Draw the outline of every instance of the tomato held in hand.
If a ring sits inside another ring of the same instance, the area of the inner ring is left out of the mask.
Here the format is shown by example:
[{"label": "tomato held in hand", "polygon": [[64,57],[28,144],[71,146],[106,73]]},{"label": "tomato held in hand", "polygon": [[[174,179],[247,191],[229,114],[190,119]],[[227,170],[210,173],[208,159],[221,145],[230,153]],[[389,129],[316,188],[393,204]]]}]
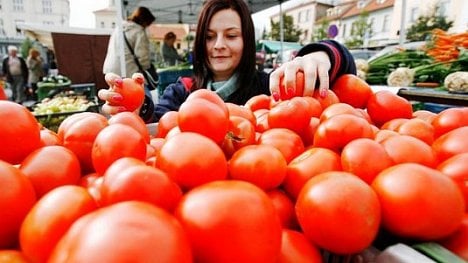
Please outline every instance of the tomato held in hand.
[{"label": "tomato held in hand", "polygon": [[112,90],[122,95],[123,100],[119,104],[127,109],[127,110],[132,112],[139,108],[143,103],[145,98],[144,85],[144,78],[134,78],[136,79],[128,78],[123,78],[122,81],[116,81],[115,85],[111,88],[114,89]]}]

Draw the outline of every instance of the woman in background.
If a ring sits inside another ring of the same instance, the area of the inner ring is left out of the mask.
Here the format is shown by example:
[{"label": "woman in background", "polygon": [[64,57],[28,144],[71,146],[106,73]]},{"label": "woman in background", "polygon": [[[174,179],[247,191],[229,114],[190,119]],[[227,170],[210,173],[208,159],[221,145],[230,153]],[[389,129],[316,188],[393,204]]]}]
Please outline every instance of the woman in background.
[{"label": "woman in background", "polygon": [[37,84],[41,79],[44,75],[43,66],[43,61],[38,50],[34,48],[29,49],[29,54],[26,60],[27,67],[29,72],[28,77],[28,89],[27,96],[30,98],[28,99],[37,100]]}]

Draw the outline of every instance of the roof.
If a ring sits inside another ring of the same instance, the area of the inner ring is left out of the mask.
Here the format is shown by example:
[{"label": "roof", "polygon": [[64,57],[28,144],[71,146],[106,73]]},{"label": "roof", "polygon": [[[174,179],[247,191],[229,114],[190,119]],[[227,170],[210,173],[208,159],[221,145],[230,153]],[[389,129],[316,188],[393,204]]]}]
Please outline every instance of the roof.
[{"label": "roof", "polygon": [[356,5],[353,3],[346,3],[344,4],[339,6],[331,7],[331,9],[335,9],[332,11],[340,11],[338,12],[331,12],[334,14],[325,16],[317,20],[317,24],[318,23],[325,21],[332,21],[340,19],[343,16],[353,7]]},{"label": "roof", "polygon": [[[371,0],[363,7],[365,8],[358,8],[358,4],[357,3],[353,5],[351,9],[342,16],[344,18],[360,15],[363,12],[371,12],[386,8],[393,7],[395,1],[393,0],[383,0],[385,1],[379,0]],[[379,2],[383,2],[384,3],[379,3]]]},{"label": "roof", "polygon": [[176,36],[178,41],[182,41],[183,39],[188,33],[183,27],[178,26],[174,26],[157,24],[152,24],[148,29],[149,34],[151,38],[160,39],[164,39],[164,35],[169,32],[172,31]]}]

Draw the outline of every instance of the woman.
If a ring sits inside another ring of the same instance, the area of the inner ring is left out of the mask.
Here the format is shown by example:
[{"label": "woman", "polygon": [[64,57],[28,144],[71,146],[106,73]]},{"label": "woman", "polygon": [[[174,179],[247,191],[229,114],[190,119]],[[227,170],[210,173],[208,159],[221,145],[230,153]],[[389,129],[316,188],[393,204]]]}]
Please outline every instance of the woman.
[{"label": "woman", "polygon": [[34,48],[29,49],[29,54],[26,61],[27,66],[29,71],[28,78],[28,96],[30,96],[32,100],[37,100],[37,93],[36,95],[37,88],[37,84],[41,79],[44,75],[43,66],[43,62],[40,56],[40,54],[38,50]]},{"label": "woman", "polygon": [[161,48],[161,53],[163,57],[164,64],[167,66],[171,66],[175,65],[179,61],[183,61],[183,60],[178,53],[175,47],[174,46],[176,40],[176,36],[172,31],[165,34],[162,47]]},{"label": "woman", "polygon": [[[334,41],[326,41],[308,45],[301,49],[297,56],[293,61],[285,63],[269,76],[265,73],[255,69],[255,41],[254,28],[249,9],[243,0],[209,0],[204,5],[199,17],[194,48],[194,73],[193,84],[190,88],[181,78],[177,83],[168,85],[155,108],[150,100],[146,99],[140,111],[140,115],[146,122],[157,121],[167,111],[178,110],[180,105],[185,101],[190,92],[202,88],[207,88],[215,91],[226,102],[230,102],[242,105],[253,96],[261,94],[272,95],[274,99],[279,100],[279,88],[280,78],[284,79],[288,92],[295,93],[296,72],[304,71],[305,86],[304,86],[303,96],[312,96],[317,81],[319,81],[320,95],[325,96],[329,86],[339,75],[356,72],[354,61],[348,51],[338,43]],[[102,107],[103,112],[114,114],[125,109],[119,104],[120,94],[106,90],[102,90],[98,93],[100,98],[107,101]],[[114,74],[107,74],[105,80],[112,86],[119,77]]]}]

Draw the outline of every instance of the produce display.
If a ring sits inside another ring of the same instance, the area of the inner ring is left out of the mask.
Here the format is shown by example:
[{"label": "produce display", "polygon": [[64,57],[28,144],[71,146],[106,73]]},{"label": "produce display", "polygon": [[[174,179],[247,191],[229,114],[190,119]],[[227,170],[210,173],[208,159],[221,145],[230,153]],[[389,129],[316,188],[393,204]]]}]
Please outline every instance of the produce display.
[{"label": "produce display", "polygon": [[[440,262],[452,263],[467,262],[468,256],[468,107],[453,107],[438,113],[413,109],[409,101],[386,90],[372,92],[370,85],[353,74],[340,77],[323,98],[317,92],[311,97],[284,97],[278,101],[267,95],[254,96],[243,106],[223,102],[214,92],[203,89],[192,92],[179,110],[165,113],[151,134],[141,118],[133,112],[123,112],[107,117],[96,112],[78,112],[66,117],[55,132],[40,125],[32,112],[19,104],[0,100],[0,119],[9,121],[0,130],[0,185],[9,186],[0,192],[0,261],[6,258],[11,262],[333,262]],[[304,83],[298,82],[298,90],[303,89]]]}]

